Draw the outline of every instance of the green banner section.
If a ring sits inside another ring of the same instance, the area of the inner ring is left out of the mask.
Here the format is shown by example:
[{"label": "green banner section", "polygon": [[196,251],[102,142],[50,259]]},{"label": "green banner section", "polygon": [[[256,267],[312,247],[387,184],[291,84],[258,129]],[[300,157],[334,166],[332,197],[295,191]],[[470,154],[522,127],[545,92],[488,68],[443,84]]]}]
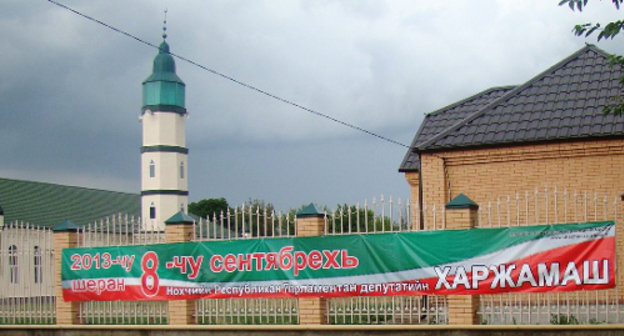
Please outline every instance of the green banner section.
[{"label": "green banner section", "polygon": [[[490,259],[492,266],[510,262],[553,250],[575,247],[588,242],[609,238],[614,231],[614,222],[599,222],[505,228],[366,234],[307,237],[250,239],[146,245],[64,249],[62,268],[63,289],[68,300],[114,300],[122,292],[129,292],[134,299],[165,299],[180,288],[216,288],[220,286],[272,286],[274,294],[287,295],[284,291],[285,286],[335,285],[356,286],[408,282],[416,283],[429,279],[421,289],[433,289],[437,278],[450,278],[457,271],[440,266],[462,264],[475,259],[479,264]],[[195,294],[205,293],[198,289]]]}]

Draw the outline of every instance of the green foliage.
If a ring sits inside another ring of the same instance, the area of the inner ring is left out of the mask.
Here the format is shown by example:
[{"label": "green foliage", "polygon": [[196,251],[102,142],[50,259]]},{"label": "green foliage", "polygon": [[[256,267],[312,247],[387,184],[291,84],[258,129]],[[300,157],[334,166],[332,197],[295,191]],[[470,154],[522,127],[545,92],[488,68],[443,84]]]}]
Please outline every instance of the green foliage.
[{"label": "green foliage", "polygon": [[617,35],[621,31],[624,26],[624,20],[618,20],[610,22],[603,26],[599,23],[592,23],[578,24],[574,26],[573,31],[575,35],[587,37],[596,31],[600,31],[597,37],[598,42],[603,38],[611,39]]},{"label": "green foliage", "polygon": [[595,318],[591,318],[589,321],[589,324],[592,325],[596,325],[605,323],[604,321],[600,321]]},{"label": "green foliage", "polygon": [[0,317],[0,325],[49,325],[56,324],[56,317],[18,317],[12,316],[10,317]]},{"label": "green foliage", "polygon": [[[624,77],[619,78],[620,88],[620,92],[614,96],[610,98],[611,103],[604,108],[603,111],[604,114],[622,115],[624,112]],[[620,67],[624,69],[624,56],[618,55],[610,55],[609,58],[611,66],[619,65]]]},{"label": "green foliage", "polygon": [[198,320],[198,324],[203,325],[294,325],[298,324],[297,316],[294,314],[283,316],[279,316],[267,314],[266,316],[247,316],[240,314],[242,315],[224,316],[211,316],[207,317],[203,316],[199,316]]},{"label": "green foliage", "polygon": [[106,317],[89,317],[85,319],[84,324],[89,325],[164,325],[168,324],[166,317],[151,317],[137,316],[139,317],[131,316],[110,316]]},{"label": "green foliage", "polygon": [[[583,36],[587,37],[597,31],[599,32],[597,38],[599,42],[602,38],[611,39],[620,33],[620,32],[624,27],[624,20],[618,20],[616,21],[609,22],[603,26],[601,23],[588,23],[575,25],[573,32],[578,36]],[[582,11],[587,4],[589,0],[562,0],[559,2],[559,6],[567,4],[573,11],[575,10]],[[621,5],[624,1],[624,0],[611,0],[617,10],[619,10]]]},{"label": "green foliage", "polygon": [[386,313],[376,313],[374,308],[366,314],[356,314],[352,315],[346,314],[330,315],[329,320],[329,324],[334,325],[363,325],[386,324],[392,324],[393,314],[391,310]]},{"label": "green foliage", "polygon": [[551,316],[550,323],[553,325],[576,325],[580,324],[579,320],[574,316],[576,315],[560,315],[552,314]]},{"label": "green foliage", "polygon": [[350,206],[346,204],[342,204],[337,206],[333,214],[334,215],[333,222],[330,226],[330,230],[340,233],[353,232],[359,232],[390,231],[392,228],[392,224],[390,218],[386,216],[382,218],[379,216],[375,217],[374,211],[370,209],[359,209],[355,206]]},{"label": "green foliage", "polygon": [[[230,215],[236,218],[231,219],[238,227],[239,232],[243,233],[243,235],[253,237],[268,237],[280,235],[280,232],[276,232],[280,229],[280,219],[282,220],[282,224],[284,224],[285,218],[281,218],[274,216],[275,210],[272,203],[257,199],[250,199],[245,203],[244,208],[239,208],[235,214],[231,212]],[[282,225],[282,231],[286,230]]]},{"label": "green foliage", "polygon": [[[587,37],[591,35],[595,32],[598,32],[597,41],[604,39],[612,39],[620,33],[624,28],[624,20],[616,20],[605,24],[597,23],[592,23],[578,24],[574,26],[573,31],[576,36],[582,36]],[[611,98],[611,103],[603,108],[603,113],[606,115],[610,114],[617,115],[624,113],[624,76],[620,80],[621,87],[620,92]],[[571,10],[576,10],[581,11],[586,7],[589,0],[561,0],[558,5],[568,5]],[[616,55],[610,55],[610,63],[612,66],[617,65],[624,67],[624,60],[622,56]],[[611,0],[616,10],[619,10],[624,0]]]},{"label": "green foliage", "polygon": [[188,212],[200,217],[205,218],[208,216],[218,215],[222,212],[226,212],[229,207],[227,202],[225,198],[211,198],[209,199],[203,199],[197,202],[191,202],[188,206]]},{"label": "green foliage", "polygon": [[51,297],[31,297],[29,298],[5,298],[0,301],[0,325],[43,325],[56,324],[56,318],[53,313],[55,306],[54,302]]}]

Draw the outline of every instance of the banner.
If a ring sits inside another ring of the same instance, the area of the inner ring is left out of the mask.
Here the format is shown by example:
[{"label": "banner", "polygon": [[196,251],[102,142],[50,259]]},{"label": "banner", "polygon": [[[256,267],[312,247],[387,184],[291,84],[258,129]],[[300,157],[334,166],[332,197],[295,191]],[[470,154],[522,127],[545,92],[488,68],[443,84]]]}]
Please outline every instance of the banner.
[{"label": "banner", "polygon": [[509,292],[567,291],[610,288],[615,286],[615,226],[613,221],[504,228],[344,235],[311,237],[274,238],[108,247],[62,249],[62,284],[64,299],[68,301],[99,300],[165,300],[211,298],[384,296],[401,295],[474,295]]}]

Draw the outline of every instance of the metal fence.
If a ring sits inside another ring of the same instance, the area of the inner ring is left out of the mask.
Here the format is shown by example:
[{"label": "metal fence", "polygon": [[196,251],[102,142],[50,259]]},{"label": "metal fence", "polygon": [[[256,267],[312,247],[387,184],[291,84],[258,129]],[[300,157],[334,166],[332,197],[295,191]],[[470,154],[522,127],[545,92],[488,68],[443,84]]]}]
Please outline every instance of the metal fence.
[{"label": "metal fence", "polygon": [[12,222],[0,227],[0,324],[55,324],[54,270],[53,245],[53,235],[49,229],[35,226],[22,222]]},{"label": "metal fence", "polygon": [[[218,214],[213,214],[207,219],[200,219],[194,223],[195,241],[233,240],[266,237],[288,237],[296,235],[295,214],[275,212],[271,206],[257,206],[243,205]],[[244,299],[233,298],[229,299],[200,299],[195,302],[196,324],[299,324],[298,303],[295,298],[262,298]]]},{"label": "metal fence", "polygon": [[[330,324],[446,324],[448,320],[447,300],[442,296],[407,296],[405,297],[365,297],[333,298],[327,299],[327,319]],[[374,198],[370,203],[366,201],[350,206],[346,205],[340,206],[326,215],[326,222],[325,233],[331,235],[338,235],[360,233],[377,233],[410,231],[414,229],[411,213],[412,206],[409,201],[404,202],[400,199],[394,201],[392,197],[386,198],[382,195],[378,200]]]},{"label": "metal fence", "polygon": [[[46,324],[55,323],[53,236],[50,230],[21,223],[11,223],[0,227],[0,293],[0,324]],[[569,324],[622,323],[624,319],[622,301],[618,289],[556,293],[481,295],[478,313],[482,324]],[[506,195],[485,201],[479,200],[478,227],[503,227],[617,219],[620,193],[590,192],[552,188],[544,188]],[[335,210],[321,209],[325,214],[325,235],[395,232],[418,230],[422,227],[428,230],[447,229],[445,205],[418,205],[382,197],[377,200],[360,204],[338,206]],[[445,296],[407,296],[403,297],[364,297],[332,298],[327,300],[327,320],[332,324],[448,324],[448,304]],[[295,211],[284,213],[275,212],[272,208],[245,205],[212,216],[208,219],[198,219],[194,224],[194,241],[238,240],[265,237],[291,237],[297,234]],[[196,324],[299,324],[299,312],[297,300],[293,298],[275,299],[202,299],[194,301]],[[88,224],[78,230],[78,247],[165,243],[165,234],[160,228],[150,227],[138,218],[116,215]],[[79,319],[81,324],[166,324],[168,319],[168,306],[166,302],[124,301],[107,302],[85,302],[80,304]]]},{"label": "metal fence", "polygon": [[392,197],[386,198],[382,195],[379,199],[373,198],[372,202],[364,201],[361,205],[359,202],[354,205],[344,205],[338,206],[335,210],[326,212],[326,223],[325,234],[333,235],[363,233],[380,233],[389,232],[408,231],[412,230],[412,224],[410,212],[410,201],[404,202],[400,199],[394,201]]},{"label": "metal fence", "polygon": [[[159,228],[150,226],[149,222],[144,223],[138,218],[122,215],[115,215],[88,224],[78,230],[78,247],[91,247],[117,245],[135,245],[165,243],[165,233]],[[79,316],[80,324],[117,324],[140,325],[166,324],[168,316],[168,306],[166,301],[89,301],[80,303]]]},{"label": "metal fence", "polygon": [[447,303],[446,298],[442,296],[406,296],[404,297],[366,297],[332,298],[328,300],[327,318],[330,324],[344,324],[348,325],[361,324],[448,324]]},{"label": "metal fence", "polygon": [[231,240],[264,237],[285,237],[296,236],[295,215],[294,210],[288,213],[276,212],[272,206],[255,206],[243,204],[242,206],[229,209],[224,212],[211,214],[208,219],[200,218],[194,223],[195,241]]},{"label": "metal fence", "polygon": [[[571,189],[553,187],[515,193],[479,202],[478,227],[487,228],[611,220],[617,219],[620,196],[617,192],[582,191]],[[478,313],[482,324],[577,324],[622,323],[624,319],[622,301],[617,288],[608,290],[559,293],[481,295]],[[445,205],[416,204],[386,201],[382,197],[379,202],[372,201],[370,208],[364,203],[363,207],[355,206],[339,208],[326,217],[326,234],[344,234],[418,230],[422,227],[428,230],[439,230],[448,229]],[[367,297],[333,298],[328,300],[328,320],[333,324],[443,324],[448,322],[446,297],[430,296],[414,297],[374,298]]]},{"label": "metal fence", "polygon": [[[607,290],[570,292],[564,293],[514,294],[482,295],[478,313],[483,324],[595,324],[620,323],[624,321],[622,300],[617,288]],[[621,201],[619,193],[602,191],[582,191],[564,188],[543,188],[506,195],[480,204],[479,215],[479,227],[504,227],[609,220],[618,219],[618,206]]]}]

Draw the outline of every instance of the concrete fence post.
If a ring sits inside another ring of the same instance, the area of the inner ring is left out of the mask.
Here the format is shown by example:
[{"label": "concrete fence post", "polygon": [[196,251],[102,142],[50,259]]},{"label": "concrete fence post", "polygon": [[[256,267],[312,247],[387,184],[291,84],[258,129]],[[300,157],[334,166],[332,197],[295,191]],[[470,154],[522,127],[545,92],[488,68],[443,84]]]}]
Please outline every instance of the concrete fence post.
[{"label": "concrete fence post", "polygon": [[[193,240],[194,232],[194,219],[188,215],[181,211],[165,221],[165,238],[167,243],[179,243]],[[195,300],[170,300],[168,303],[168,325],[188,325],[195,324]]]},{"label": "concrete fence post", "polygon": [[[446,224],[448,229],[470,229],[475,228],[478,224],[478,210],[479,206],[469,198],[463,194],[462,193],[446,204]],[[450,325],[468,325],[481,324],[477,312],[480,305],[480,297],[475,295],[450,295],[447,297],[448,309],[448,317]]]},{"label": "concrete fence post", "polygon": [[[296,231],[298,237],[320,236],[325,234],[325,215],[318,212],[314,205],[310,204],[296,214]],[[299,320],[299,325],[316,325],[327,324],[326,311],[327,313],[327,298],[298,298]]]},{"label": "concrete fence post", "polygon": [[65,248],[72,248],[77,247],[78,226],[70,221],[65,221],[53,227],[54,274],[54,287],[56,318],[56,324],[65,325],[80,324],[79,317],[79,310],[80,306],[79,302],[68,302],[63,299],[62,282],[61,272],[62,268],[62,250]]}]

